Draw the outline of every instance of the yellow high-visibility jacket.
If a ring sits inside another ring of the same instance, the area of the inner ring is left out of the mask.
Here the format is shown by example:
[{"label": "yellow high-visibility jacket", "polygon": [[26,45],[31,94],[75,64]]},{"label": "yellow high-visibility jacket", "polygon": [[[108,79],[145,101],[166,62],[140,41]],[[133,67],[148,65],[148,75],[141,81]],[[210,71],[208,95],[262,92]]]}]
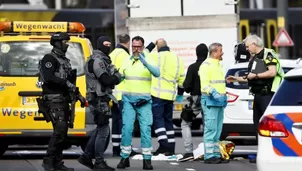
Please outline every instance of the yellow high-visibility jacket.
[{"label": "yellow high-visibility jacket", "polygon": [[160,68],[160,77],[154,78],[156,77],[152,77],[152,81],[151,92],[152,96],[162,99],[167,100],[175,100],[177,93],[176,95],[177,84],[179,87],[183,87],[183,83],[185,79],[184,67],[183,60],[174,53],[169,51],[161,51],[159,52],[154,52],[150,53],[150,54],[158,67]]},{"label": "yellow high-visibility jacket", "polygon": [[[118,69],[120,69],[121,65],[125,58],[130,58],[130,56],[127,51],[122,48],[115,48],[109,55],[112,61],[112,64]],[[115,96],[117,100],[121,100],[122,98],[122,93],[124,85],[124,81],[121,82],[121,83],[116,86],[113,92],[114,97]]]}]

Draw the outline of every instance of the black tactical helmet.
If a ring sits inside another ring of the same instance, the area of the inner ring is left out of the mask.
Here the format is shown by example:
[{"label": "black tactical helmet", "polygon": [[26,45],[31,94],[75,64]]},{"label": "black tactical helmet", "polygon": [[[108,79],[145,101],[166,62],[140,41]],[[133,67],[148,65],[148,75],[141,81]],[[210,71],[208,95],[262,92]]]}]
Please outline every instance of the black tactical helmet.
[{"label": "black tactical helmet", "polygon": [[69,41],[70,39],[70,37],[67,33],[63,32],[57,32],[55,33],[51,36],[50,43],[53,47],[56,41],[61,41],[65,40]]},{"label": "black tactical helmet", "polygon": [[248,62],[250,59],[250,54],[248,50],[246,48],[245,44],[242,42],[240,43],[236,45],[235,44],[234,51],[235,60],[240,63],[243,62]]}]

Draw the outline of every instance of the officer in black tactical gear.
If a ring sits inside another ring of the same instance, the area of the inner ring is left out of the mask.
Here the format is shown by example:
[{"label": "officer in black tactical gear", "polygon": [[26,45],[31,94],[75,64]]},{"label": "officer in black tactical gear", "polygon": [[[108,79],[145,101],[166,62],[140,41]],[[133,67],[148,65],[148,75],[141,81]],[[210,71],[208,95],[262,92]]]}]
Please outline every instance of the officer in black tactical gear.
[{"label": "officer in black tactical gear", "polygon": [[[94,170],[111,171],[116,169],[109,167],[105,161],[103,156],[105,149],[106,140],[109,134],[109,119],[111,116],[111,110],[109,106],[109,101],[112,100],[117,106],[118,102],[112,94],[112,89],[121,82],[121,76],[112,63],[110,57],[109,57],[111,42],[108,36],[103,36],[98,39],[97,44],[97,50],[93,51],[93,55],[87,60],[85,67],[86,78],[87,98],[89,104],[90,110],[94,117],[94,120],[97,126],[96,130],[94,132],[90,138],[88,142],[84,154],[77,160],[82,164],[89,168]],[[92,159],[95,155],[95,162],[93,166]]]},{"label": "officer in black tactical gear", "polygon": [[[50,43],[53,47],[52,51],[48,54],[43,57],[39,64],[39,82],[42,82],[42,95],[43,105],[47,110],[43,114],[45,117],[48,116],[52,123],[54,131],[50,139],[49,144],[46,155],[43,160],[43,164],[42,165],[46,171],[73,171],[73,168],[68,168],[64,165],[62,152],[63,150],[63,143],[67,135],[68,127],[70,120],[70,116],[71,114],[69,106],[70,101],[69,94],[71,92],[76,94],[76,96],[82,99],[81,103],[82,107],[85,100],[80,94],[77,90],[79,89],[71,82],[72,78],[76,77],[76,74],[72,70],[70,61],[65,55],[66,51],[67,53],[68,46],[67,42],[71,39],[67,33],[58,32],[51,35]],[[75,75],[71,75],[74,73]]]}]

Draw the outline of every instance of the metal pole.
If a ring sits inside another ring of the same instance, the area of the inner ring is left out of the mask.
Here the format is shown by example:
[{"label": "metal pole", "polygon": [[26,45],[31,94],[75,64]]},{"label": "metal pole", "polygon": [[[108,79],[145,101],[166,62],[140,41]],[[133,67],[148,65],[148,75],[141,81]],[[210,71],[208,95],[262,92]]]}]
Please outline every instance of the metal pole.
[{"label": "metal pole", "polygon": [[59,10],[62,9],[62,0],[55,0],[55,9]]},{"label": "metal pole", "polygon": [[[240,40],[240,0],[237,0],[237,3],[235,5],[237,13],[237,18],[236,16],[237,20],[237,41],[239,44]],[[243,37],[242,39],[244,39]]]},{"label": "metal pole", "polygon": [[236,18],[237,34],[237,43],[240,42],[240,2],[239,4],[240,0],[225,0],[225,5],[234,5]]},{"label": "metal pole", "polygon": [[[280,32],[280,29],[285,28],[288,32],[288,0],[277,0],[277,9],[278,25],[278,29]],[[282,59],[289,59],[289,56],[288,47],[278,47],[279,49],[279,53]]]}]

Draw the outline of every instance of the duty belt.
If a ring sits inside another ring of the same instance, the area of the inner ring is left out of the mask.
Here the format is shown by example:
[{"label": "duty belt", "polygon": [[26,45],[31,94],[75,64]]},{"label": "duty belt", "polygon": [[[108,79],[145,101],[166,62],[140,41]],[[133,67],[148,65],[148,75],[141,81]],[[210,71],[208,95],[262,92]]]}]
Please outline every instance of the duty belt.
[{"label": "duty belt", "polygon": [[118,102],[116,98],[111,94],[106,94],[103,96],[96,96],[98,95],[94,92],[90,92],[92,93],[89,93],[92,98],[93,99],[97,99],[101,101],[102,102],[109,102],[111,100],[116,104],[118,104]]},{"label": "duty belt", "polygon": [[271,91],[269,87],[265,86],[261,87],[262,88],[258,87],[260,88],[257,87],[254,87],[253,89],[253,86],[250,90],[252,95],[259,94],[263,95],[267,95],[271,93]]},{"label": "duty belt", "polygon": [[67,99],[61,94],[48,94],[43,96],[43,100],[54,102],[65,102]]}]

